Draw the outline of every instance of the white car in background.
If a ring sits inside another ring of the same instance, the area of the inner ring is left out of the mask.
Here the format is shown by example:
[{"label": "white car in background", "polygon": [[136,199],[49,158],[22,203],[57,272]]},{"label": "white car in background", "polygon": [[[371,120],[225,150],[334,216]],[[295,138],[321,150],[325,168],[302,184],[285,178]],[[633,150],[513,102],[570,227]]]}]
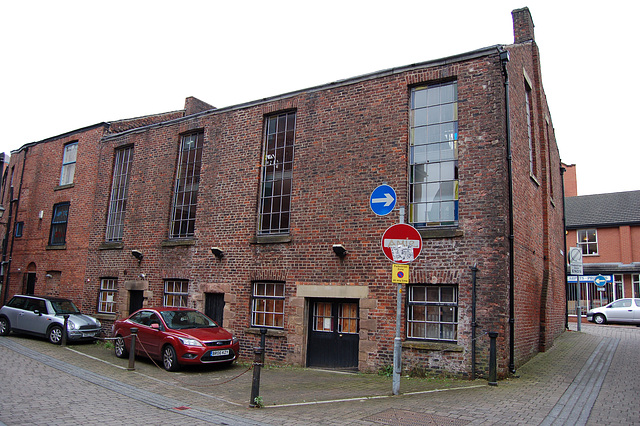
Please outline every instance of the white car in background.
[{"label": "white car in background", "polygon": [[622,298],[601,307],[589,310],[587,314],[587,319],[598,324],[604,324],[608,322],[617,323],[633,323],[640,324],[640,298]]},{"label": "white car in background", "polygon": [[100,335],[101,329],[100,321],[90,316],[82,314],[73,302],[67,299],[54,297],[42,296],[15,295],[7,304],[0,309],[0,336],[6,336],[12,331],[46,337],[52,344],[60,344],[66,315],[68,315],[67,328],[67,337],[68,341],[93,340]]}]

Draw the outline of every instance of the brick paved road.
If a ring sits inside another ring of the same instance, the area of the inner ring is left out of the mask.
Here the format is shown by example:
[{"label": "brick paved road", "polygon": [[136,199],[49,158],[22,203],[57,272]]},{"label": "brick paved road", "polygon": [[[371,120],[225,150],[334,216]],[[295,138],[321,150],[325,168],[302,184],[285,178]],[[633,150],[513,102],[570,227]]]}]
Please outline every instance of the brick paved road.
[{"label": "brick paved road", "polygon": [[298,368],[267,368],[262,371],[261,393],[267,406],[261,410],[247,408],[251,385],[251,372],[244,373],[248,366],[237,365],[232,368],[188,368],[178,373],[167,373],[150,362],[137,359],[135,372],[126,371],[127,362],[116,358],[102,345],[75,345],[64,348],[51,345],[42,340],[13,335],[0,339],[0,421],[8,425],[37,424],[229,424],[256,424],[291,425],[305,424],[410,425],[518,424],[523,425],[556,424],[595,424],[640,425],[640,405],[636,402],[640,391],[636,374],[640,345],[640,327],[596,325],[582,326],[582,332],[568,331],[561,336],[550,350],[537,356],[518,370],[516,377],[501,381],[498,386],[487,386],[485,381],[402,379],[399,396],[391,396],[391,379],[375,375],[348,375]]}]

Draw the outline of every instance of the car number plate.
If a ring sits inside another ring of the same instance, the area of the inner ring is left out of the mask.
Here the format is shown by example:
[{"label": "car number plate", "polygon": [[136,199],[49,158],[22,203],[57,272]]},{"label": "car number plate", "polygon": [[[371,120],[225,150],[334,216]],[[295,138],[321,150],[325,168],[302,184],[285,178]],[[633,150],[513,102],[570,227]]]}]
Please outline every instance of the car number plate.
[{"label": "car number plate", "polygon": [[229,349],[224,349],[226,350],[212,350],[210,354],[210,356],[220,356],[229,355]]},{"label": "car number plate", "polygon": [[83,332],[82,335],[82,337],[95,337],[96,332]]}]

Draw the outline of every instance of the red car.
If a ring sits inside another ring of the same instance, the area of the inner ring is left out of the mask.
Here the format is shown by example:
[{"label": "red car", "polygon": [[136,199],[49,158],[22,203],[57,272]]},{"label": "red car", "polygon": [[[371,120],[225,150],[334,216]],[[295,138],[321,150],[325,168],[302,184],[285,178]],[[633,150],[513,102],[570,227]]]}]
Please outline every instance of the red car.
[{"label": "red car", "polygon": [[112,336],[116,337],[115,344],[115,355],[120,358],[127,358],[131,346],[130,329],[134,327],[138,329],[135,349],[136,354],[160,360],[167,371],[175,371],[179,369],[180,365],[222,363],[231,364],[239,356],[239,342],[231,333],[221,327],[201,312],[193,309],[170,307],[155,308],[138,310],[126,319],[117,320],[114,324],[112,330]]}]

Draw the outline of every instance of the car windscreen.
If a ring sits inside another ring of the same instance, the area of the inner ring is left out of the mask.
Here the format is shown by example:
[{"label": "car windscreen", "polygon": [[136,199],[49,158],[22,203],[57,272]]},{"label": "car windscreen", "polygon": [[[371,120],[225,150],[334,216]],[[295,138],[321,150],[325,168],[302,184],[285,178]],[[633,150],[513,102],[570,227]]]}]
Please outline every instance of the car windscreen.
[{"label": "car windscreen", "polygon": [[168,327],[172,329],[183,329],[198,328],[217,327],[217,324],[212,320],[203,314],[197,311],[164,311],[160,313]]},{"label": "car windscreen", "polygon": [[54,310],[56,314],[60,315],[67,314],[79,314],[80,312],[73,302],[69,300],[52,300],[51,303]]}]

